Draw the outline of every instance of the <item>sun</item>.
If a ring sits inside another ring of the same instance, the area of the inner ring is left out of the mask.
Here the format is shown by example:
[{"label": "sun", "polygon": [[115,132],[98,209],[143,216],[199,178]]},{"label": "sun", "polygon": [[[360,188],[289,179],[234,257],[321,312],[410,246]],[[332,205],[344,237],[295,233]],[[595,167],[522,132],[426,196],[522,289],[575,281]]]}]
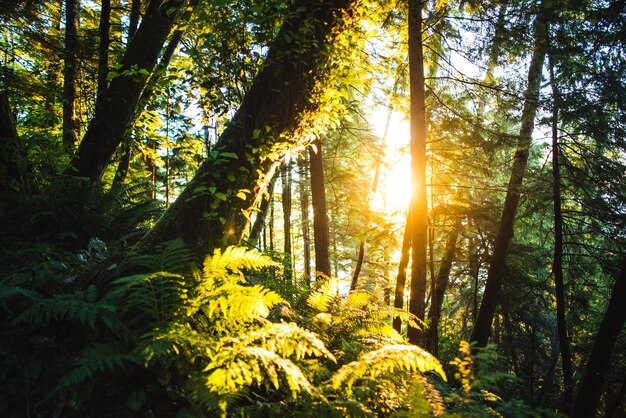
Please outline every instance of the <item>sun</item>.
[{"label": "sun", "polygon": [[[385,210],[393,212],[400,211],[404,212],[408,207],[410,199],[410,177],[409,130],[409,124],[405,117],[398,112],[391,112],[386,108],[378,108],[373,112],[371,121],[375,134],[383,141],[384,155],[384,160],[381,166],[379,189],[377,193],[376,205]],[[386,122],[389,117],[389,123]]]}]

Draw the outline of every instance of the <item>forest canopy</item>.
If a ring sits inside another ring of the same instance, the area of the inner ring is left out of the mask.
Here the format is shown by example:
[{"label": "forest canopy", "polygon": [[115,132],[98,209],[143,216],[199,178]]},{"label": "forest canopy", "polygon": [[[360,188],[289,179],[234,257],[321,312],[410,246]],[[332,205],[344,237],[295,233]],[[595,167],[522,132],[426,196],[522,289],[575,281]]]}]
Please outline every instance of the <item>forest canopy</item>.
[{"label": "forest canopy", "polygon": [[233,0],[0,0],[0,415],[8,417],[242,416],[513,417],[616,417],[626,415],[626,311],[621,304],[626,297],[626,9],[625,1],[574,0]]}]

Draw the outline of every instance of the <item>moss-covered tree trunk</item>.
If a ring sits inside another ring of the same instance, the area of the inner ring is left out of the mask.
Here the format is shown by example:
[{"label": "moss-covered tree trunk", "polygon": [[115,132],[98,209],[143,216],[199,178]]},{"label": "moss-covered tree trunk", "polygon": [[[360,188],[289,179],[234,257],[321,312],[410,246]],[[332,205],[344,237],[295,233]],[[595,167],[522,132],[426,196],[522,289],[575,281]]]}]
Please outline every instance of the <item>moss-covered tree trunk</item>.
[{"label": "moss-covered tree trunk", "polygon": [[479,347],[485,347],[491,334],[491,328],[499,298],[509,248],[514,232],[514,225],[521,194],[521,189],[527,166],[539,96],[539,91],[543,65],[546,53],[548,25],[544,14],[538,13],[534,25],[534,49],[528,72],[528,82],[525,97],[525,101],[521,117],[521,126],[513,161],[511,173],[504,205],[492,255],[485,289],[476,320],[470,339]]},{"label": "moss-covered tree trunk", "polygon": [[287,133],[297,127],[303,112],[313,110],[312,91],[329,57],[329,47],[334,36],[343,25],[343,15],[351,10],[355,0],[298,0],[293,3],[269,51],[263,67],[254,80],[239,109],[218,140],[211,154],[198,170],[194,178],[148,234],[137,244],[140,250],[149,249],[158,243],[180,237],[200,257],[215,248],[239,242],[247,222],[246,211],[253,206],[256,196],[261,189],[260,180],[274,165],[282,146],[287,147],[296,140]]}]

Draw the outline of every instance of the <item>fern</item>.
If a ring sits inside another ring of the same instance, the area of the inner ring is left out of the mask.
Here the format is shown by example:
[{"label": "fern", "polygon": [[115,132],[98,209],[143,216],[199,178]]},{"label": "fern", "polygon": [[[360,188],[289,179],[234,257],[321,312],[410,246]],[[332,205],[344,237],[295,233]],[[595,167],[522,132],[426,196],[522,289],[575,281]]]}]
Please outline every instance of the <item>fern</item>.
[{"label": "fern", "polygon": [[389,345],[362,355],[358,360],[342,366],[333,376],[331,380],[331,385],[333,389],[338,389],[342,386],[350,394],[352,390],[352,387],[357,380],[367,376],[371,378],[375,378],[382,375],[390,374],[398,370],[403,370],[413,372],[418,372],[434,371],[446,381],[446,376],[441,365],[437,359],[429,353],[419,347],[411,345]]},{"label": "fern", "polygon": [[95,285],[91,285],[85,290],[80,290],[67,294],[59,294],[55,295],[51,298],[41,298],[35,303],[19,315],[14,321],[15,324],[26,323],[36,325],[46,324],[52,321],[75,321],[95,329],[95,324],[99,321],[111,327],[114,321],[108,320],[116,314],[117,309],[115,305],[102,301],[97,301],[97,291]]},{"label": "fern", "polygon": [[316,289],[312,291],[307,299],[307,305],[316,311],[321,312],[328,312],[331,302],[338,296],[338,280],[333,278],[329,278]]},{"label": "fern", "polygon": [[255,250],[251,250],[243,247],[237,247],[231,246],[222,251],[216,249],[213,255],[206,258],[204,262],[204,266],[203,275],[205,280],[210,280],[222,278],[235,274],[243,278],[242,270],[258,270],[264,268],[280,266],[269,257]]},{"label": "fern", "polygon": [[70,362],[72,369],[60,378],[58,385],[60,389],[72,387],[94,377],[98,372],[117,371],[123,370],[130,364],[136,365],[141,364],[141,358],[135,354],[129,353],[125,353],[125,347],[121,345],[113,343],[101,344],[103,343],[95,343],[90,345],[77,355],[72,358]]},{"label": "fern", "polygon": [[130,258],[124,267],[128,269],[138,267],[148,272],[162,272],[179,273],[186,272],[193,263],[194,259],[192,252],[186,247],[182,239],[176,239],[160,245],[156,249],[160,251],[158,254],[149,254],[135,255]]}]

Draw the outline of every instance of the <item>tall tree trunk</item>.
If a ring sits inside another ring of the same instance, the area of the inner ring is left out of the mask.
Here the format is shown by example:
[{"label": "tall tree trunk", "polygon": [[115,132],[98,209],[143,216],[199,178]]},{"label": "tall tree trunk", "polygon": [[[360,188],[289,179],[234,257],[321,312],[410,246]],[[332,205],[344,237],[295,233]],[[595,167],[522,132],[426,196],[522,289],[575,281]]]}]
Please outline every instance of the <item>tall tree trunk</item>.
[{"label": "tall tree trunk", "polygon": [[[178,29],[172,35],[155,69],[147,81],[145,86],[132,113],[132,115],[120,147],[122,154],[116,170],[111,190],[113,191],[118,189],[124,181],[127,175],[132,154],[133,141],[131,133],[137,119],[144,110],[153,93],[156,86],[165,74],[168,66],[184,34],[184,30]],[[189,5],[191,9],[197,4],[197,0],[191,0]],[[189,18],[190,10],[183,15],[182,20]]]},{"label": "tall tree trunk", "polygon": [[113,78],[103,96],[102,105],[91,121],[77,151],[72,160],[70,173],[88,178],[93,182],[99,180],[128,127],[137,101],[149,75],[152,71],[165,41],[177,19],[179,9],[184,5],[185,0],[152,0],[149,5],[144,18],[137,32],[130,42],[120,64],[119,75]]},{"label": "tall tree trunk", "polygon": [[291,232],[291,207],[292,203],[291,188],[291,163],[286,161],[282,164],[281,171],[282,201],[284,228],[284,261],[283,265],[284,269],[284,277],[285,283],[291,283],[292,279],[292,259],[291,255],[292,251]]},{"label": "tall tree trunk", "polygon": [[78,63],[78,36],[77,32],[78,28],[78,18],[80,6],[80,0],[65,0],[65,31],[64,62],[63,108],[63,120],[62,137],[65,148],[69,151],[73,150],[76,141],[78,137],[78,123],[75,106],[76,98],[77,67]]},{"label": "tall tree trunk", "polygon": [[[408,34],[409,40],[410,115],[411,157],[411,212],[412,216],[411,247],[412,253],[411,276],[411,291],[409,303],[409,311],[422,321],[425,319],[425,307],[427,264],[427,215],[428,217],[426,186],[426,139],[425,86],[422,35],[422,10],[424,5],[422,0],[409,0]],[[423,328],[408,327],[408,338],[410,343],[423,346],[424,335]]]},{"label": "tall tree trunk", "polygon": [[131,0],[131,11],[129,17],[129,23],[128,34],[127,43],[132,39],[136,32],[138,27],[141,13],[141,0]]},{"label": "tall tree trunk", "polygon": [[461,227],[461,217],[458,217],[449,233],[445,247],[444,253],[436,279],[432,279],[435,284],[434,291],[431,298],[431,302],[428,317],[430,321],[427,333],[427,348],[433,355],[438,356],[438,339],[439,335],[438,330],[439,321],[444,298],[448,283],[452,265],[455,256],[457,240]]},{"label": "tall tree trunk", "polygon": [[528,72],[528,82],[521,119],[521,126],[506,196],[488,273],[485,289],[475,324],[470,339],[478,347],[485,347],[491,334],[491,326],[498,302],[509,248],[514,232],[514,224],[519,204],[521,189],[527,165],[538,101],[542,69],[546,53],[548,26],[543,13],[538,13],[534,25],[534,49]]},{"label": "tall tree trunk", "polygon": [[314,143],[316,150],[311,147],[309,149],[310,173],[312,202],[314,217],[313,223],[314,235],[315,261],[315,274],[318,278],[320,273],[328,277],[331,277],[331,270],[329,250],[330,244],[330,239],[328,217],[324,179],[323,163],[322,142],[318,140]]},{"label": "tall tree trunk", "polygon": [[23,192],[25,187],[24,176],[24,169],[23,165],[26,160],[26,154],[20,145],[14,117],[7,94],[0,91],[0,191],[18,190]]},{"label": "tall tree trunk", "polygon": [[108,82],[109,49],[110,41],[110,28],[111,6],[111,0],[101,0],[101,11],[99,25],[99,48],[98,67],[97,84],[96,109],[101,107],[104,94],[107,88]]},{"label": "tall tree trunk", "polygon": [[307,187],[308,175],[308,166],[306,157],[303,155],[298,158],[299,174],[299,180],[301,211],[302,232],[303,242],[303,251],[304,273],[307,286],[311,287],[311,261],[310,242],[309,219],[309,192]]},{"label": "tall tree trunk", "polygon": [[259,209],[256,215],[255,221],[252,227],[248,238],[251,243],[256,246],[259,242],[260,234],[266,219],[269,207],[273,197],[273,193],[276,179],[276,176],[273,176],[269,183],[267,193],[268,194],[261,197],[261,201],[259,205]]},{"label": "tall tree trunk", "polygon": [[[394,300],[394,308],[400,310],[404,309],[404,299],[406,279],[406,272],[410,258],[411,245],[412,217],[410,208],[409,208],[406,219],[406,223],[402,246],[396,281]],[[394,317],[393,322],[393,327],[399,334],[401,331],[401,319],[398,317]]]},{"label": "tall tree trunk", "polygon": [[602,321],[597,332],[592,350],[587,362],[585,370],[571,413],[571,418],[585,418],[595,416],[603,387],[606,382],[611,356],[618,337],[623,330],[626,319],[626,310],[623,305],[626,298],[626,256],[624,256],[621,265],[621,269],[615,282],[610,300]]},{"label": "tall tree trunk", "polygon": [[554,215],[554,243],[553,270],[555,285],[556,311],[560,353],[562,364],[564,389],[563,396],[563,411],[567,413],[570,409],[573,397],[572,368],[571,352],[566,320],[566,297],[563,273],[563,220],[561,202],[561,184],[558,137],[558,125],[560,97],[554,76],[554,72],[552,62],[550,62],[550,82],[552,86],[553,98],[552,133],[552,188]]}]

